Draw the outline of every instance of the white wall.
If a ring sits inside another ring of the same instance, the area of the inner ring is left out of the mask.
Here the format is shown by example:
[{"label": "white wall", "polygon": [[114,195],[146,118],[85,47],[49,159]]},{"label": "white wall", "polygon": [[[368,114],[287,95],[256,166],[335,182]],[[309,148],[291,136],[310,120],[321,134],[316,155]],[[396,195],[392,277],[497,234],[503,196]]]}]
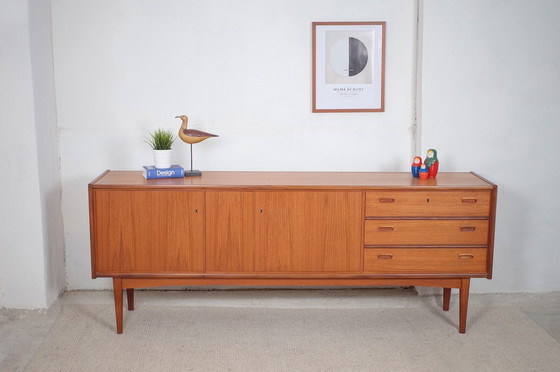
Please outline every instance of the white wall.
[{"label": "white wall", "polygon": [[[85,1],[54,0],[53,5],[53,31],[57,103],[62,165],[63,203],[67,256],[68,285],[70,289],[110,287],[109,280],[91,280],[86,184],[106,169],[138,169],[152,162],[150,149],[143,141],[149,130],[158,127],[179,128],[180,122],[174,115],[189,114],[191,127],[219,134],[219,138],[195,145],[195,167],[204,170],[331,170],[338,171],[407,170],[410,160],[414,93],[415,7],[412,1],[329,0],[297,1],[246,0],[234,1],[219,0],[199,1]],[[365,20],[387,21],[386,80],[386,112],[382,114],[311,114],[311,25],[312,21]],[[175,160],[185,165],[189,162],[187,145],[179,142],[174,149]]]},{"label": "white wall", "polygon": [[37,142],[38,167],[43,229],[46,297],[47,305],[55,301],[60,293],[66,286],[64,241],[61,202],[61,189],[58,132],[56,117],[56,106],[54,84],[54,74],[52,40],[51,9],[50,0],[29,0],[29,23],[31,54],[31,64],[34,99],[35,127]]},{"label": "white wall", "polygon": [[499,185],[494,274],[493,281],[473,280],[473,290],[490,292],[509,291],[519,292],[560,290],[560,251],[557,246],[560,239],[560,202],[557,186],[560,182],[557,162],[560,133],[560,38],[560,1],[498,1],[476,0],[462,1],[424,0],[424,29],[422,71],[422,146],[438,148],[442,171],[460,171],[475,170]]},{"label": "white wall", "polygon": [[[38,2],[28,5],[26,1],[12,0],[1,0],[0,5],[0,79],[2,83],[0,91],[0,137],[3,143],[0,147],[0,155],[3,165],[0,199],[1,210],[0,217],[0,307],[23,308],[44,308],[51,304],[64,287],[64,269],[59,265],[63,260],[62,239],[55,240],[51,238],[56,231],[62,236],[62,219],[49,211],[60,210],[59,201],[50,195],[58,175],[58,166],[48,166],[47,160],[56,155],[56,123],[53,115],[46,119],[49,128],[42,128],[41,124],[35,121],[35,114],[45,114],[47,106],[52,107],[49,101],[45,102],[39,93],[43,91],[49,97],[55,96],[51,86],[41,90],[42,83],[50,76],[52,82],[52,71],[41,71],[41,67],[31,66],[34,58],[48,62],[48,51],[35,50],[40,41],[31,42],[29,14],[40,6]],[[45,17],[35,13],[33,20],[38,23],[41,31],[50,33],[49,27],[45,27]],[[53,227],[53,233],[46,233],[45,226]],[[58,261],[57,268],[52,272],[53,261]],[[51,222],[44,224],[47,218],[52,218]],[[37,142],[37,133],[42,137]],[[56,276],[58,281],[50,280]]]},{"label": "white wall", "polygon": [[[560,85],[558,40],[560,5],[557,1],[422,0],[421,52],[418,101],[415,97],[416,2],[411,0],[210,1],[90,1],[52,0],[54,66],[50,55],[49,0],[0,0],[0,130],[1,139],[9,138],[0,149],[5,166],[0,195],[0,307],[46,307],[64,286],[64,244],[69,289],[109,288],[108,280],[90,280],[87,183],[105,169],[136,169],[151,162],[150,152],[143,140],[148,130],[158,127],[178,128],[177,114],[189,114],[193,127],[221,134],[216,138],[195,146],[195,166],[203,170],[407,170],[414,146],[439,149],[442,172],[475,170],[500,185],[494,280],[473,280],[473,290],[478,292],[560,290],[557,249],[560,201],[553,188],[558,182],[554,154],[557,149]],[[387,20],[386,113],[311,114],[311,22],[338,20]],[[62,172],[64,243],[60,218],[56,126],[58,130]],[[188,147],[180,142],[174,150],[175,161],[188,164]],[[420,135],[414,136],[414,104],[418,102]]]}]

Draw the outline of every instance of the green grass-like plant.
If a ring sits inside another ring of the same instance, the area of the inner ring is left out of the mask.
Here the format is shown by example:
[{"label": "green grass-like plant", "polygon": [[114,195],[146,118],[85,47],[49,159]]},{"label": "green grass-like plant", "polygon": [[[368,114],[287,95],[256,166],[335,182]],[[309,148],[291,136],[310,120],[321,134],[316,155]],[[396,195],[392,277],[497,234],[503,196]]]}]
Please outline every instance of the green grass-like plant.
[{"label": "green grass-like plant", "polygon": [[148,134],[149,138],[145,141],[155,150],[167,150],[171,149],[171,147],[176,138],[173,133],[169,130],[162,129],[158,129]]}]

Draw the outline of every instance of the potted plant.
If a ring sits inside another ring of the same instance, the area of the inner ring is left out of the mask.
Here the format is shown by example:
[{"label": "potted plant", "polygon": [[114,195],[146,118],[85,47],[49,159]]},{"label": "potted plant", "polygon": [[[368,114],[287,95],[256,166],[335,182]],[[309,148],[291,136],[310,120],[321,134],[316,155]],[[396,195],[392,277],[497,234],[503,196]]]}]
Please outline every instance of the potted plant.
[{"label": "potted plant", "polygon": [[152,147],[154,156],[155,168],[171,168],[171,147],[176,138],[173,133],[169,130],[163,129],[158,129],[148,134],[150,135],[146,142]]}]

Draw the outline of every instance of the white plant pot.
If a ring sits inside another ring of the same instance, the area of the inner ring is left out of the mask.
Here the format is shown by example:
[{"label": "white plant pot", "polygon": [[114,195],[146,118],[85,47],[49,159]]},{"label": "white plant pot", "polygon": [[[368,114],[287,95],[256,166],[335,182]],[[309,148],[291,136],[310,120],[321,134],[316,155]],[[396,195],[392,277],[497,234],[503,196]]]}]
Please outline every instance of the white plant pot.
[{"label": "white plant pot", "polygon": [[166,168],[170,168],[171,166],[171,150],[153,150],[153,152],[155,167],[159,169]]}]

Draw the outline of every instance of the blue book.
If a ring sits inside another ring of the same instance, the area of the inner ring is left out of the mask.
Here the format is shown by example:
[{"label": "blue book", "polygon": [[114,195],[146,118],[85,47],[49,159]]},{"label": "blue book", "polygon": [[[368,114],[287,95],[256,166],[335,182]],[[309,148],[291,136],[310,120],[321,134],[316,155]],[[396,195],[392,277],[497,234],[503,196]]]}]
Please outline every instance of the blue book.
[{"label": "blue book", "polygon": [[163,178],[175,178],[184,177],[184,170],[181,166],[177,165],[173,165],[169,168],[155,168],[155,166],[143,166],[143,174],[144,178],[148,179]]}]

